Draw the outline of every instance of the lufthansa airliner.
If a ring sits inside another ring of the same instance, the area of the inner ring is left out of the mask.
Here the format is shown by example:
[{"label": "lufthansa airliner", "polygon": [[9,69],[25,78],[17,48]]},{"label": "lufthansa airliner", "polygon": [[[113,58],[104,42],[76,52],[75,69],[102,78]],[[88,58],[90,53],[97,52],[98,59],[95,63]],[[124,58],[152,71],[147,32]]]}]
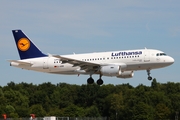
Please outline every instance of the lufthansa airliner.
[{"label": "lufthansa airliner", "polygon": [[57,55],[45,54],[39,50],[31,40],[20,30],[12,30],[12,31],[20,58],[20,60],[9,60],[11,66],[20,68],[30,70],[41,72],[56,74],[76,75],[85,74],[90,76],[87,80],[87,83],[90,84],[94,83],[94,78],[93,80],[92,75],[97,74],[99,75],[99,79],[95,82],[99,85],[103,84],[102,76],[108,76],[120,78],[129,78],[133,77],[134,71],[143,70],[147,70],[148,80],[152,80],[152,77],[150,75],[150,70],[155,69],[162,68],[170,65],[174,63],[174,59],[162,51],[154,49],[140,49],[130,50],[112,51],[106,52],[86,53],[82,54],[62,55]]}]

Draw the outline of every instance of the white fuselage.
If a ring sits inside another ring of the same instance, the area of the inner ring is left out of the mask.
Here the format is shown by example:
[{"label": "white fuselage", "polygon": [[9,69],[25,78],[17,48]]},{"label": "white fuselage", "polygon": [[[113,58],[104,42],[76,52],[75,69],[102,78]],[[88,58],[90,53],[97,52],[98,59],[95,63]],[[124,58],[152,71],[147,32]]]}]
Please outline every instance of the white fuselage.
[{"label": "white fuselage", "polygon": [[[131,71],[144,70],[148,70],[165,67],[171,65],[174,61],[173,57],[168,56],[161,51],[152,49],[139,49],[137,50],[116,51],[106,52],[91,53],[83,54],[61,55],[64,57],[92,63],[96,63],[102,65],[100,66],[111,65],[119,65],[124,66],[126,67],[122,67],[121,71]],[[32,63],[30,64],[20,64],[15,62],[11,62],[11,65],[17,67],[25,69],[37,71],[42,72],[57,74],[90,74],[90,73],[84,70],[80,70],[82,69],[78,66],[75,66],[71,64],[67,63],[62,63],[61,59],[50,55],[46,57],[33,58],[29,59],[20,60],[18,61]]]}]

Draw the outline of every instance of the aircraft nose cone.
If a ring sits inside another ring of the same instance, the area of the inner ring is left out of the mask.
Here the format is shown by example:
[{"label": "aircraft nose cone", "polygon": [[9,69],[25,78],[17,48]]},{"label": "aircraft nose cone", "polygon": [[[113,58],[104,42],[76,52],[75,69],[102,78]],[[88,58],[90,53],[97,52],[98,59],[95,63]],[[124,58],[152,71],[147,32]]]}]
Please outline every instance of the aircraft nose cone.
[{"label": "aircraft nose cone", "polygon": [[171,57],[169,57],[168,62],[172,64],[173,64],[175,60]]}]

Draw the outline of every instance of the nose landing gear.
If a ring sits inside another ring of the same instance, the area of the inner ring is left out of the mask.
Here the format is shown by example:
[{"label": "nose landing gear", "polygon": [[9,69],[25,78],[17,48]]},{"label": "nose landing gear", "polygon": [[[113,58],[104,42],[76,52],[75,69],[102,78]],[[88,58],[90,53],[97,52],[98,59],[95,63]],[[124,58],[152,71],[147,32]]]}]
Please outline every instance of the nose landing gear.
[{"label": "nose landing gear", "polygon": [[151,74],[149,69],[148,71],[147,69],[148,80],[152,80],[152,77],[149,75]]}]

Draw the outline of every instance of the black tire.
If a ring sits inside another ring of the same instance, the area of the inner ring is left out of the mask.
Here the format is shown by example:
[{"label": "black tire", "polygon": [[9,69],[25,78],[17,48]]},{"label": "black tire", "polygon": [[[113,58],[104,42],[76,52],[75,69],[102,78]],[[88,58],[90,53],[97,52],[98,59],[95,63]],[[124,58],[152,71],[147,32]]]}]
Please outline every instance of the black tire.
[{"label": "black tire", "polygon": [[87,79],[87,83],[89,84],[93,84],[94,83],[94,79],[91,77]]},{"label": "black tire", "polygon": [[102,85],[103,84],[103,80],[102,79],[98,79],[97,82],[98,85]]},{"label": "black tire", "polygon": [[152,80],[152,77],[150,76],[149,75],[148,80]]}]

